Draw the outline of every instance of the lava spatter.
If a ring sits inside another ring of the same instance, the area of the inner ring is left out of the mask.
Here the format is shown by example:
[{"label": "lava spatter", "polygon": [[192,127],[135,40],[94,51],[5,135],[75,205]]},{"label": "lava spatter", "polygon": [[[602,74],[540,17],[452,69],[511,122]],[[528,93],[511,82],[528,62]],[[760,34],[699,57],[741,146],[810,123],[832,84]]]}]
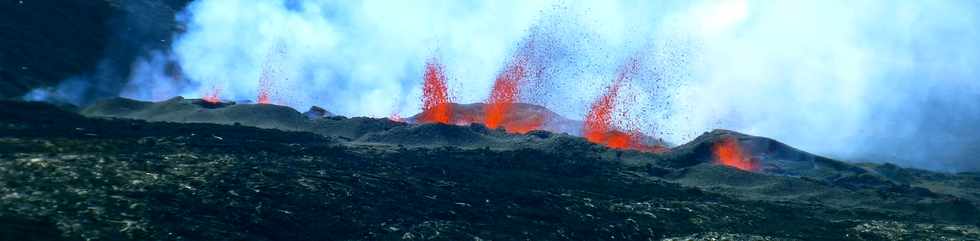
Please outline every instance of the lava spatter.
[{"label": "lava spatter", "polygon": [[518,101],[520,85],[524,78],[526,71],[527,60],[519,57],[512,63],[499,75],[494,83],[491,95],[486,105],[484,123],[488,128],[497,128],[504,122],[514,103]]},{"label": "lava spatter", "polygon": [[547,120],[539,118],[524,119],[519,113],[515,113],[514,104],[520,101],[522,89],[528,85],[528,79],[542,74],[545,64],[541,62],[540,56],[535,57],[538,51],[536,42],[540,36],[532,32],[514,55],[503,71],[496,77],[490,96],[486,102],[483,121],[488,128],[503,128],[509,132],[516,133],[525,133],[540,128]]},{"label": "lava spatter", "polygon": [[274,65],[278,59],[282,59],[283,55],[285,55],[285,46],[281,43],[275,45],[269,52],[262,66],[262,71],[259,77],[257,101],[260,104],[270,104],[272,103],[271,99],[274,92],[275,82],[276,79],[280,73],[278,67]]},{"label": "lava spatter", "polygon": [[[620,130],[613,125],[615,121],[613,114],[616,109],[616,101],[621,89],[622,85],[636,74],[640,67],[638,60],[634,58],[627,61],[617,72],[616,77],[613,82],[599,98],[592,105],[585,119],[583,130],[583,136],[591,142],[603,145],[614,149],[633,150],[656,153],[664,152],[668,149],[660,144],[649,145],[644,143],[643,134],[636,130],[625,132]],[[624,114],[620,116],[628,116]]]}]

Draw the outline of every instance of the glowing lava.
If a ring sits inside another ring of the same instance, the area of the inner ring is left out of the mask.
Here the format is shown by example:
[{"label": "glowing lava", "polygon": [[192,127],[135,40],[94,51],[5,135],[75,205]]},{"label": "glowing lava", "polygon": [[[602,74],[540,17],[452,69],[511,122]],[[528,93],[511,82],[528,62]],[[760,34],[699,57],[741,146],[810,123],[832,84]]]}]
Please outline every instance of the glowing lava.
[{"label": "glowing lava", "polygon": [[202,98],[203,101],[213,104],[220,103],[220,89],[216,87],[212,86],[211,88]]},{"label": "glowing lava", "polygon": [[527,60],[519,57],[515,62],[509,65],[506,70],[499,75],[494,83],[491,95],[485,107],[485,113],[484,124],[490,128],[497,128],[504,122],[513,105],[518,99],[520,85],[525,75]]},{"label": "glowing lava", "polygon": [[729,166],[748,171],[757,171],[758,167],[757,163],[750,159],[742,150],[737,140],[733,137],[726,137],[714,144],[713,150],[717,163],[724,165]]},{"label": "glowing lava", "polygon": [[546,65],[541,58],[534,57],[537,52],[535,42],[538,37],[532,32],[514,55],[511,61],[497,77],[494,83],[491,94],[484,107],[483,123],[489,128],[502,128],[512,133],[525,133],[539,128],[547,121],[545,117],[535,117],[527,118],[526,113],[515,113],[514,106],[520,99],[522,86],[526,86],[528,77],[535,78],[542,74]]},{"label": "glowing lava", "polygon": [[528,119],[524,120],[520,120],[508,121],[502,124],[507,132],[514,133],[518,133],[522,134],[527,133],[531,131],[539,129],[545,122],[544,117],[540,116],[533,116]]},{"label": "glowing lava", "polygon": [[264,67],[259,79],[259,87],[257,101],[260,104],[270,104],[270,91],[272,83],[271,78],[272,73],[267,66]]},{"label": "glowing lava", "polygon": [[502,128],[511,133],[526,133],[539,128],[547,121],[548,115],[523,108],[514,108],[518,101],[520,85],[526,74],[527,64],[526,57],[516,57],[513,63],[509,65],[497,78],[490,97],[486,104],[479,107],[453,104],[450,99],[444,67],[434,58],[427,61],[424,74],[424,78],[422,102],[423,111],[413,119],[418,123],[439,123],[459,125],[467,125],[473,123],[482,123],[490,128]]},{"label": "glowing lava", "polygon": [[277,59],[282,59],[285,54],[285,45],[282,43],[278,43],[270,49],[262,66],[262,71],[259,78],[259,86],[257,100],[258,104],[271,104],[271,95],[273,94],[274,80],[277,76],[279,71],[274,65]]},{"label": "glowing lava", "polygon": [[451,124],[453,115],[452,110],[452,105],[449,100],[449,96],[446,84],[446,77],[444,71],[444,67],[434,58],[429,60],[426,64],[424,76],[423,95],[423,110],[422,114],[417,120],[423,123],[436,123]]},{"label": "glowing lava", "polygon": [[[588,140],[595,143],[606,144],[610,143],[608,135],[610,134],[612,121],[612,113],[614,109],[615,102],[620,86],[620,81],[618,78],[595,103],[594,102],[584,122],[583,134],[586,138]],[[619,135],[615,135],[616,139],[619,139]]]},{"label": "glowing lava", "polygon": [[640,132],[635,130],[628,133],[616,129],[613,125],[613,113],[615,109],[616,101],[622,84],[636,74],[639,67],[637,59],[631,59],[618,71],[617,76],[612,85],[608,87],[605,93],[597,100],[593,104],[585,119],[583,130],[583,134],[588,141],[616,149],[633,150],[647,152],[658,153],[666,151],[666,147],[659,145],[650,145],[644,144],[643,136]]}]

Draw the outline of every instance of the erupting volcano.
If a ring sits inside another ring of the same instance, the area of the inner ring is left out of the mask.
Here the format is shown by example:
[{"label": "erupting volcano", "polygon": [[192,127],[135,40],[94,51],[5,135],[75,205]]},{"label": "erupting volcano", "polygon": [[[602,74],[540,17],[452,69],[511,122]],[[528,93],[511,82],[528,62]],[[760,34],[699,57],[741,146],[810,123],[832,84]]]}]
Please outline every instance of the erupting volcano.
[{"label": "erupting volcano", "polygon": [[732,137],[725,137],[713,146],[713,150],[717,163],[728,166],[747,171],[758,171],[758,164],[754,161],[743,151],[736,138]]},{"label": "erupting volcano", "polygon": [[452,106],[450,102],[446,82],[446,77],[443,64],[442,66],[436,58],[432,58],[426,63],[424,75],[423,96],[423,111],[416,120],[422,123],[435,123],[452,124],[453,118]]},{"label": "erupting volcano", "polygon": [[451,102],[447,88],[444,66],[439,63],[437,59],[431,59],[426,63],[423,88],[423,111],[413,118],[416,122],[425,123],[437,123],[463,125],[474,123],[481,123],[492,129],[501,128],[511,133],[525,133],[542,128],[555,114],[539,106],[519,103],[521,89],[526,83],[528,76],[543,71],[539,66],[533,66],[539,68],[532,71],[533,33],[529,39],[514,55],[511,61],[500,73],[496,78],[490,95],[486,102],[482,104],[459,105]]},{"label": "erupting volcano", "polygon": [[583,136],[591,142],[604,145],[611,148],[620,149],[626,149],[657,153],[667,151],[666,147],[658,145],[648,145],[643,143],[643,134],[636,130],[630,131],[629,133],[621,131],[613,126],[613,112],[615,111],[616,101],[621,87],[625,81],[631,78],[638,71],[639,65],[637,59],[630,59],[627,63],[620,68],[612,85],[607,88],[606,92],[595,101],[586,117],[583,128]]}]

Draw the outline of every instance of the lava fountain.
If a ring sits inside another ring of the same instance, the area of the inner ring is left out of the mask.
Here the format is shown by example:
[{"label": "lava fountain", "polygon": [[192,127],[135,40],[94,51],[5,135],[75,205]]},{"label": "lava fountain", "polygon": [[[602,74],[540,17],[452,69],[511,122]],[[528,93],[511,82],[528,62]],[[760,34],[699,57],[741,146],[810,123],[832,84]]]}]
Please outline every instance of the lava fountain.
[{"label": "lava fountain", "polygon": [[612,84],[607,88],[605,93],[596,100],[592,105],[585,119],[583,129],[583,136],[591,142],[599,144],[616,149],[621,149],[636,150],[646,152],[658,153],[667,151],[666,147],[659,145],[650,145],[644,144],[643,134],[636,130],[628,132],[621,131],[614,127],[613,113],[615,110],[616,102],[620,89],[623,84],[637,73],[640,66],[638,60],[634,58],[631,59],[617,71],[617,75]]},{"label": "lava fountain", "polygon": [[484,124],[490,128],[497,128],[504,122],[514,103],[518,101],[520,85],[525,76],[526,72],[527,59],[523,57],[518,56],[513,63],[509,64],[505,70],[498,76],[494,83],[491,94],[485,108],[485,113]]},{"label": "lava fountain", "polygon": [[262,66],[262,72],[260,73],[258,87],[259,85],[257,100],[258,104],[271,104],[271,95],[273,94],[274,80],[277,76],[279,70],[274,65],[276,59],[281,59],[285,54],[285,46],[281,43],[275,45],[270,49]]},{"label": "lava fountain", "polygon": [[514,105],[519,101],[522,87],[526,85],[528,77],[535,77],[544,71],[542,63],[535,63],[535,48],[536,34],[532,33],[521,48],[517,50],[511,61],[496,78],[490,95],[484,107],[483,123],[490,128],[502,127],[509,132],[516,133],[524,133],[538,129],[548,120],[544,118],[525,118],[527,113],[515,113]]},{"label": "lava fountain", "polygon": [[422,100],[423,104],[423,109],[422,114],[417,120],[422,123],[436,123],[451,124],[453,119],[452,106],[449,99],[449,95],[446,84],[446,76],[444,70],[444,66],[440,64],[436,58],[432,58],[426,63],[424,75],[423,94]]},{"label": "lava fountain", "polygon": [[716,159],[716,163],[728,166],[747,171],[758,171],[758,164],[746,155],[735,137],[726,137],[714,144],[713,151]]},{"label": "lava fountain", "polygon": [[259,86],[257,100],[258,104],[271,104],[270,97],[270,93],[272,86],[272,81],[271,79],[273,74],[271,69],[267,62],[263,67],[259,80]]}]

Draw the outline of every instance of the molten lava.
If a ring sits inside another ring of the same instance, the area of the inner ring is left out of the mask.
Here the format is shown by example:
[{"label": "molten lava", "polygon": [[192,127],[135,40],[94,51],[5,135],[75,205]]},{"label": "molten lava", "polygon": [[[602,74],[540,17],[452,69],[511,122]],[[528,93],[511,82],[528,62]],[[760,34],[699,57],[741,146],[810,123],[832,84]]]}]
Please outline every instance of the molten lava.
[{"label": "molten lava", "polygon": [[524,134],[529,132],[535,130],[539,129],[545,122],[545,118],[541,116],[533,116],[528,119],[524,120],[518,120],[506,121],[501,124],[507,132],[514,133]]},{"label": "molten lava", "polygon": [[520,51],[511,64],[496,78],[491,95],[486,104],[479,108],[467,108],[455,109],[455,104],[451,103],[447,88],[444,67],[434,58],[428,61],[425,68],[422,100],[423,104],[423,112],[414,118],[419,123],[438,123],[462,125],[467,125],[471,123],[482,123],[490,128],[503,128],[510,133],[526,133],[539,128],[546,122],[548,117],[537,113],[526,113],[524,109],[514,107],[518,100],[521,83],[525,77],[527,70],[527,60],[525,51]]},{"label": "molten lava", "polygon": [[446,84],[446,77],[444,71],[444,67],[434,58],[428,61],[425,68],[423,91],[423,110],[422,114],[417,120],[423,123],[436,123],[451,124],[453,116],[452,109],[452,105],[449,100],[449,96]]},{"label": "molten lava", "polygon": [[639,65],[636,59],[631,59],[627,64],[621,67],[613,83],[599,99],[594,102],[584,122],[583,133],[586,139],[592,142],[616,149],[633,150],[656,153],[665,152],[667,148],[660,145],[650,145],[644,144],[643,136],[640,132],[635,130],[628,133],[618,130],[613,125],[613,114],[621,85],[635,74],[638,69]]},{"label": "molten lava", "polygon": [[497,77],[494,83],[491,94],[486,103],[484,110],[483,123],[489,128],[503,128],[509,132],[516,133],[525,133],[539,128],[548,120],[535,118],[527,119],[527,116],[511,116],[525,113],[514,113],[514,104],[518,102],[521,97],[522,88],[529,84],[527,79],[535,79],[541,76],[548,64],[548,60],[539,56],[541,52],[536,43],[539,37],[533,30],[524,41],[523,45],[514,53],[511,60]]},{"label": "molten lava", "polygon": [[733,137],[727,137],[714,144],[713,150],[717,163],[724,165],[729,166],[748,171],[758,171],[758,164],[748,157],[743,151],[737,140]]},{"label": "molten lava", "polygon": [[209,103],[214,104],[220,103],[220,89],[216,87],[212,86],[210,90],[202,97],[202,100]]},{"label": "molten lava", "polygon": [[[525,75],[527,60],[519,58],[497,77],[492,90],[491,95],[485,107],[485,114],[484,123],[487,127],[492,128],[500,127],[507,117],[513,105],[518,99],[520,85]],[[508,127],[504,126],[505,130]]]},{"label": "molten lava", "polygon": [[259,86],[257,100],[258,104],[271,104],[271,97],[274,93],[274,81],[280,70],[274,65],[277,61],[282,59],[285,54],[285,46],[283,43],[279,43],[272,46],[269,51],[262,66],[262,70],[259,77]]},{"label": "molten lava", "polygon": [[264,67],[259,80],[259,87],[257,101],[260,104],[270,104],[270,91],[272,83],[271,78],[271,72],[268,67]]},{"label": "molten lava", "polygon": [[271,102],[269,98],[268,92],[260,90],[259,94],[257,98],[257,102],[260,104],[271,104]]},{"label": "molten lava", "polygon": [[[598,100],[594,102],[588,114],[585,119],[583,133],[587,140],[596,143],[603,144],[612,147],[614,147],[609,145],[610,141],[609,135],[611,130],[612,118],[612,113],[614,109],[615,101],[620,85],[620,81],[617,79]],[[621,139],[620,135],[614,135],[615,139]]]}]

